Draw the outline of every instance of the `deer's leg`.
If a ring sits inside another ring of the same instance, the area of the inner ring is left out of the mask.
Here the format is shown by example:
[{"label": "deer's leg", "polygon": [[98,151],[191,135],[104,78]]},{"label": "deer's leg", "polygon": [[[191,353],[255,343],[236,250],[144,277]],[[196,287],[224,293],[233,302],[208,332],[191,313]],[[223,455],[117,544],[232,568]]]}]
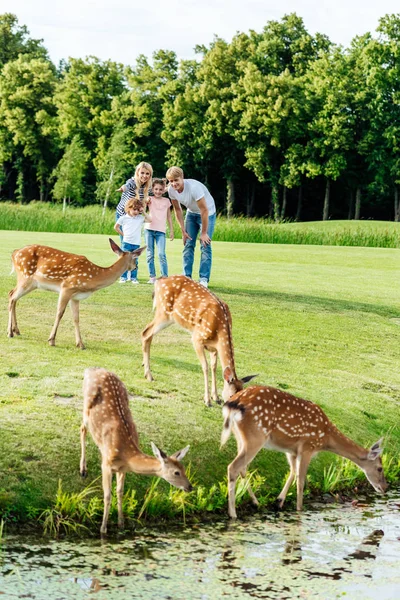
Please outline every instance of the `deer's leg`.
[{"label": "deer's leg", "polygon": [[277,499],[279,508],[282,508],[288,492],[295,478],[296,474],[296,456],[286,452],[286,456],[289,463],[290,468],[290,472],[288,477],[282,490]]},{"label": "deer's leg", "polygon": [[116,490],[117,494],[118,512],[118,527],[122,529],[124,527],[123,506],[123,496],[124,486],[126,474],[122,472],[118,472],[116,475],[117,481],[117,485]]},{"label": "deer's leg", "polygon": [[[247,447],[247,449],[244,444],[239,444],[238,440],[238,447],[241,447],[236,457],[228,467],[228,510],[229,516],[233,519],[237,518],[235,503],[236,483],[239,473],[243,476],[246,474],[247,467],[256,455],[263,445],[263,441],[259,444],[252,444],[251,448]],[[250,495],[253,501],[258,505],[258,502],[252,490]]]},{"label": "deer's leg", "polygon": [[209,348],[210,354],[211,379],[211,397],[215,402],[220,403],[217,387],[216,378],[216,374],[218,357],[217,350]]},{"label": "deer's leg", "polygon": [[82,422],[80,430],[81,451],[80,470],[80,474],[83,478],[87,476],[86,453],[86,442],[87,428],[84,423],[85,422]]},{"label": "deer's leg", "polygon": [[171,325],[172,321],[164,314],[156,314],[154,320],[148,324],[141,334],[142,343],[144,374],[148,381],[153,381],[152,374],[150,368],[150,349],[153,337],[160,331],[165,328]]},{"label": "deer's leg", "polygon": [[34,281],[32,278],[22,279],[23,280],[18,281],[17,285],[14,289],[9,292],[9,310],[8,333],[7,332],[8,337],[14,337],[14,335],[21,335],[17,325],[16,314],[16,304],[19,299],[30,292],[37,288]]},{"label": "deer's leg", "polygon": [[102,467],[102,479],[104,498],[104,509],[102,525],[100,530],[101,534],[105,534],[107,531],[107,523],[110,509],[111,499],[112,472],[111,467],[103,462]]},{"label": "deer's leg", "polygon": [[66,307],[68,303],[71,298],[72,293],[69,290],[61,289],[59,296],[56,317],[55,322],[48,341],[51,347],[55,345],[55,339],[58,327],[61,320],[64,314]]},{"label": "deer's leg", "polygon": [[[251,500],[255,506],[259,506],[259,503],[250,484],[248,486],[248,492],[251,499]],[[240,473],[241,477],[244,478],[245,478],[247,471],[247,465]]]},{"label": "deer's leg", "polygon": [[71,309],[74,323],[75,331],[76,346],[80,348],[81,349],[85,349],[85,347],[82,340],[80,332],[79,323],[79,301],[77,300],[71,299],[70,303],[71,305]]},{"label": "deer's leg", "polygon": [[302,510],[303,502],[303,495],[306,476],[309,464],[312,457],[311,453],[304,452],[297,457],[297,509],[298,511]]},{"label": "deer's leg", "polygon": [[203,344],[201,340],[194,336],[192,337],[193,345],[197,355],[202,367],[204,378],[204,401],[206,406],[211,406],[211,402],[209,392],[209,387],[208,366],[207,359],[205,353],[205,349]]}]

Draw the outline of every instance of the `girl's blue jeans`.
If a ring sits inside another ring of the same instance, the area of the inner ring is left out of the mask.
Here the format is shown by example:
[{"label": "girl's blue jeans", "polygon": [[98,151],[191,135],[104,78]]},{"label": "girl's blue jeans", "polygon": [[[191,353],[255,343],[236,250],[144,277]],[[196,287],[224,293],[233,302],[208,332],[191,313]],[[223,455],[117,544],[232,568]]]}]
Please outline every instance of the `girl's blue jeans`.
[{"label": "girl's blue jeans", "polygon": [[168,277],[168,267],[165,250],[166,246],[166,236],[164,232],[157,231],[149,229],[145,229],[145,239],[147,247],[146,254],[147,252],[147,261],[150,277],[155,277],[156,273],[154,259],[155,244],[157,246],[158,258],[159,257],[161,277]]},{"label": "girl's blue jeans", "polygon": [[[194,252],[198,235],[201,230],[201,215],[193,212],[187,212],[185,219],[185,230],[192,239],[186,241],[183,251],[183,271],[185,276],[192,277],[193,264],[194,260]],[[206,245],[200,244],[201,255],[200,260],[199,275],[200,279],[204,278],[209,282],[212,263],[212,249],[211,244]],[[208,227],[207,232],[209,237],[212,238],[215,226],[216,218],[216,214],[215,214],[208,217]]]},{"label": "girl's blue jeans", "polygon": [[[128,252],[128,251],[132,252],[140,247],[139,245],[136,245],[125,242],[122,242],[122,244],[121,248],[124,252]],[[128,279],[130,272],[131,279],[137,279],[138,267],[135,270],[129,271],[124,272],[121,277],[123,279]]]}]

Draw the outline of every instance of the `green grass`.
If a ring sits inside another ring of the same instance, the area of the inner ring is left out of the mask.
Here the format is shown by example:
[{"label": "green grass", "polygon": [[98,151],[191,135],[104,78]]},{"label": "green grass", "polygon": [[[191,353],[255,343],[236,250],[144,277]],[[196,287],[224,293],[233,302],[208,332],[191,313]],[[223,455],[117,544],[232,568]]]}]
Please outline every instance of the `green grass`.
[{"label": "green grass", "polygon": [[[203,402],[203,377],[188,334],[175,326],[160,333],[152,344],[152,370],[156,381],[149,383],[143,378],[140,332],[152,317],[151,286],[112,285],[81,303],[81,331],[87,350],[75,349],[71,314],[68,308],[60,326],[56,347],[49,347],[46,342],[54,320],[57,298],[55,294],[37,291],[19,300],[17,311],[21,337],[7,339],[7,293],[15,284],[15,275],[10,275],[12,250],[29,243],[42,243],[68,251],[84,254],[99,265],[110,265],[116,257],[109,248],[107,236],[3,231],[0,238],[0,314],[3,333],[0,339],[0,518],[7,522],[27,520],[34,522],[46,510],[55,509],[60,478],[66,504],[69,497],[79,505],[81,492],[101,474],[98,450],[90,439],[87,454],[89,477],[84,483],[79,476],[82,371],[89,366],[101,366],[116,372],[133,396],[131,406],[143,449],[151,453],[150,440],[170,454],[190,443],[191,449],[185,460],[200,488],[186,501],[198,507],[227,510],[222,494],[227,466],[237,452],[233,438],[220,452],[219,443],[222,424],[221,407],[204,408]],[[232,313],[236,360],[238,375],[258,374],[257,383],[273,385],[318,403],[341,430],[359,443],[369,445],[384,435],[388,463],[398,470],[400,383],[400,305],[398,279],[400,263],[400,250],[379,248],[223,243],[215,242],[211,289],[229,304]],[[260,452],[250,467],[265,479],[259,494],[269,496],[282,486],[288,469],[283,453]],[[128,473],[125,492],[136,491],[130,498],[131,513],[138,516],[152,480]],[[335,477],[327,471],[334,457],[328,453],[319,455],[310,466],[310,481],[321,486]],[[171,274],[181,272],[181,239],[166,243]],[[177,496],[168,502],[176,507],[171,511],[182,520],[182,500]],[[148,277],[144,258],[139,260],[139,279],[143,284]],[[165,498],[172,493],[162,480],[154,492]],[[97,518],[101,501],[97,493],[89,510]],[[157,511],[153,502],[146,505],[146,516]]]},{"label": "green grass", "polygon": [[[337,221],[298,223],[283,223],[277,224],[266,219],[257,218],[236,217],[229,219],[218,216],[214,237],[214,241],[226,241],[233,242],[351,246],[400,248],[400,223],[373,221]],[[35,202],[25,205],[21,205],[9,202],[0,202],[0,230],[41,231],[46,232],[108,234],[114,234],[115,210],[108,209],[102,217],[102,207],[98,205],[81,208],[68,207],[63,215],[61,205],[48,203]],[[175,237],[180,237],[180,231],[174,218]]]}]

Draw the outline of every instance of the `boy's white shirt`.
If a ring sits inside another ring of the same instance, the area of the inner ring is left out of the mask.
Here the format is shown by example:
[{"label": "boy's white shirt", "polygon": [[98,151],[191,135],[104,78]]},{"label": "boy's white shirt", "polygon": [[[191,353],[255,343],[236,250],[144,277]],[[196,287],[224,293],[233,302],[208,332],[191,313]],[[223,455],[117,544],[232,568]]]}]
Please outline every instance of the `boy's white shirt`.
[{"label": "boy's white shirt", "polygon": [[200,210],[197,203],[200,199],[204,197],[207,205],[209,215],[213,215],[216,211],[215,203],[213,198],[205,185],[198,181],[193,179],[184,179],[184,190],[180,193],[171,186],[169,186],[168,191],[169,198],[172,200],[178,200],[182,205],[186,207],[189,212],[200,214]]},{"label": "boy's white shirt", "polygon": [[141,240],[142,226],[145,220],[143,215],[139,215],[132,217],[126,214],[118,218],[117,222],[121,227],[123,231],[123,242],[131,244],[140,246]]}]

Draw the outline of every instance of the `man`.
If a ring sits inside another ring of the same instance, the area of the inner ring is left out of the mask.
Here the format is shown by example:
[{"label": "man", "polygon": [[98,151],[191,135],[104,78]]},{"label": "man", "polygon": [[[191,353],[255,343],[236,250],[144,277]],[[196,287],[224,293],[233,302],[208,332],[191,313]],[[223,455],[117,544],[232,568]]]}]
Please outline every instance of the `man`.
[{"label": "man", "polygon": [[[183,267],[184,275],[192,277],[194,253],[197,237],[200,231],[200,239],[201,253],[199,273],[199,281],[204,287],[208,287],[212,263],[212,253],[211,242],[216,220],[216,209],[214,200],[205,185],[195,179],[184,179],[183,169],[174,166],[168,169],[166,176],[169,182],[168,193],[174,208],[176,218],[180,226],[184,245],[183,254]],[[181,204],[187,208],[186,217],[184,222]]]}]

